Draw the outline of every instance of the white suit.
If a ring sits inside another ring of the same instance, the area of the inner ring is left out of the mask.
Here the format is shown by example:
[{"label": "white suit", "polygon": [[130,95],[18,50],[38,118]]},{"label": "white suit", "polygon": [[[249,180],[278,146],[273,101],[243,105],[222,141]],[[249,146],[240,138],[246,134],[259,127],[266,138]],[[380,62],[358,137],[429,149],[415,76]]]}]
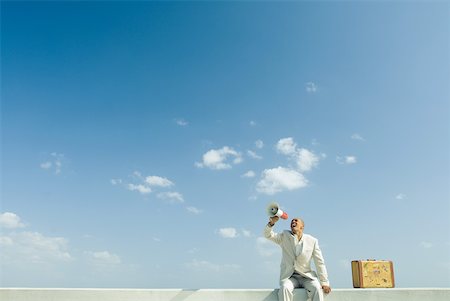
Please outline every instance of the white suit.
[{"label": "white suit", "polygon": [[[317,297],[308,294],[312,300],[323,300],[323,294],[321,288],[324,285],[329,286],[328,276],[323,257],[317,239],[310,235],[304,233],[301,239],[302,246],[299,252],[296,247],[296,238],[291,231],[286,230],[281,233],[275,233],[271,227],[267,225],[264,231],[264,236],[268,239],[278,244],[282,249],[282,258],[280,268],[280,281],[281,289],[286,288],[290,291],[287,296],[280,291],[279,300],[292,299],[292,292],[294,287],[305,287],[310,294],[308,287],[311,282],[318,289]],[[311,269],[311,262],[313,259],[317,270],[317,273]],[[303,283],[304,279],[307,284]],[[300,282],[295,280],[300,279]]]}]

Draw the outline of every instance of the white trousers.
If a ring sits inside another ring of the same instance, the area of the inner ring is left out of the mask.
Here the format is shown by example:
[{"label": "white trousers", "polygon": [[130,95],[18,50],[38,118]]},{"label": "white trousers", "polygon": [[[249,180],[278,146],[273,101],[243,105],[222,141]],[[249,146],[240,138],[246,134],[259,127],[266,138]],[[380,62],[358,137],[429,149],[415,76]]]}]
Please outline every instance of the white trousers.
[{"label": "white trousers", "polygon": [[285,280],[281,283],[280,288],[278,294],[278,301],[293,301],[293,292],[295,288],[305,288],[308,296],[308,301],[323,301],[324,297],[322,287],[317,279],[311,279],[303,277],[301,275],[294,273],[289,279]]}]

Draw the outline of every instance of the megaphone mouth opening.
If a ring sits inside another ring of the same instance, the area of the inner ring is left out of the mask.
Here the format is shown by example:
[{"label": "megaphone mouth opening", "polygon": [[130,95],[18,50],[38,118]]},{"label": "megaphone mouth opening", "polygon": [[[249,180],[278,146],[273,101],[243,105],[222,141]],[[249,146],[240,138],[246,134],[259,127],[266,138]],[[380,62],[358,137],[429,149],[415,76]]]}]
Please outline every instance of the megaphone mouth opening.
[{"label": "megaphone mouth opening", "polygon": [[268,205],[267,212],[270,217],[272,217],[277,216],[283,219],[287,219],[288,217],[287,213],[280,209],[278,204],[276,203],[272,203]]}]

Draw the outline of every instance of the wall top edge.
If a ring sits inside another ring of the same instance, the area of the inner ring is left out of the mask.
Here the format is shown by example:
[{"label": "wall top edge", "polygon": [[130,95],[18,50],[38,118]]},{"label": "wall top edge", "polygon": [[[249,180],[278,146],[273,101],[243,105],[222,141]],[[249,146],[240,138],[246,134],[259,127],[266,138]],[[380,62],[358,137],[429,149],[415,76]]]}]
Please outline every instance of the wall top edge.
[{"label": "wall top edge", "polygon": [[[167,289],[138,288],[44,288],[22,287],[0,287],[0,290],[26,290],[57,291],[144,291],[167,292],[189,291],[196,292],[222,292],[220,291],[229,292],[263,292],[272,291],[278,288],[256,289],[181,289],[177,288]],[[450,287],[424,287],[422,288],[412,287],[410,288],[334,288],[333,291],[394,291],[437,291],[435,290],[444,291],[450,291]]]}]

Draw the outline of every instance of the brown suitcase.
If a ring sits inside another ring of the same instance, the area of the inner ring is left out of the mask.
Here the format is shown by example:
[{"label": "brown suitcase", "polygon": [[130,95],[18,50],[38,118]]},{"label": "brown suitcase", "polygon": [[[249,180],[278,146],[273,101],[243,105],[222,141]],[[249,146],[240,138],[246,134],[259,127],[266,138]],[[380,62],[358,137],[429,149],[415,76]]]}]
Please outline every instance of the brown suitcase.
[{"label": "brown suitcase", "polygon": [[395,285],[394,278],[393,265],[392,261],[384,260],[355,260],[351,262],[352,269],[353,287],[356,288],[393,288]]}]

